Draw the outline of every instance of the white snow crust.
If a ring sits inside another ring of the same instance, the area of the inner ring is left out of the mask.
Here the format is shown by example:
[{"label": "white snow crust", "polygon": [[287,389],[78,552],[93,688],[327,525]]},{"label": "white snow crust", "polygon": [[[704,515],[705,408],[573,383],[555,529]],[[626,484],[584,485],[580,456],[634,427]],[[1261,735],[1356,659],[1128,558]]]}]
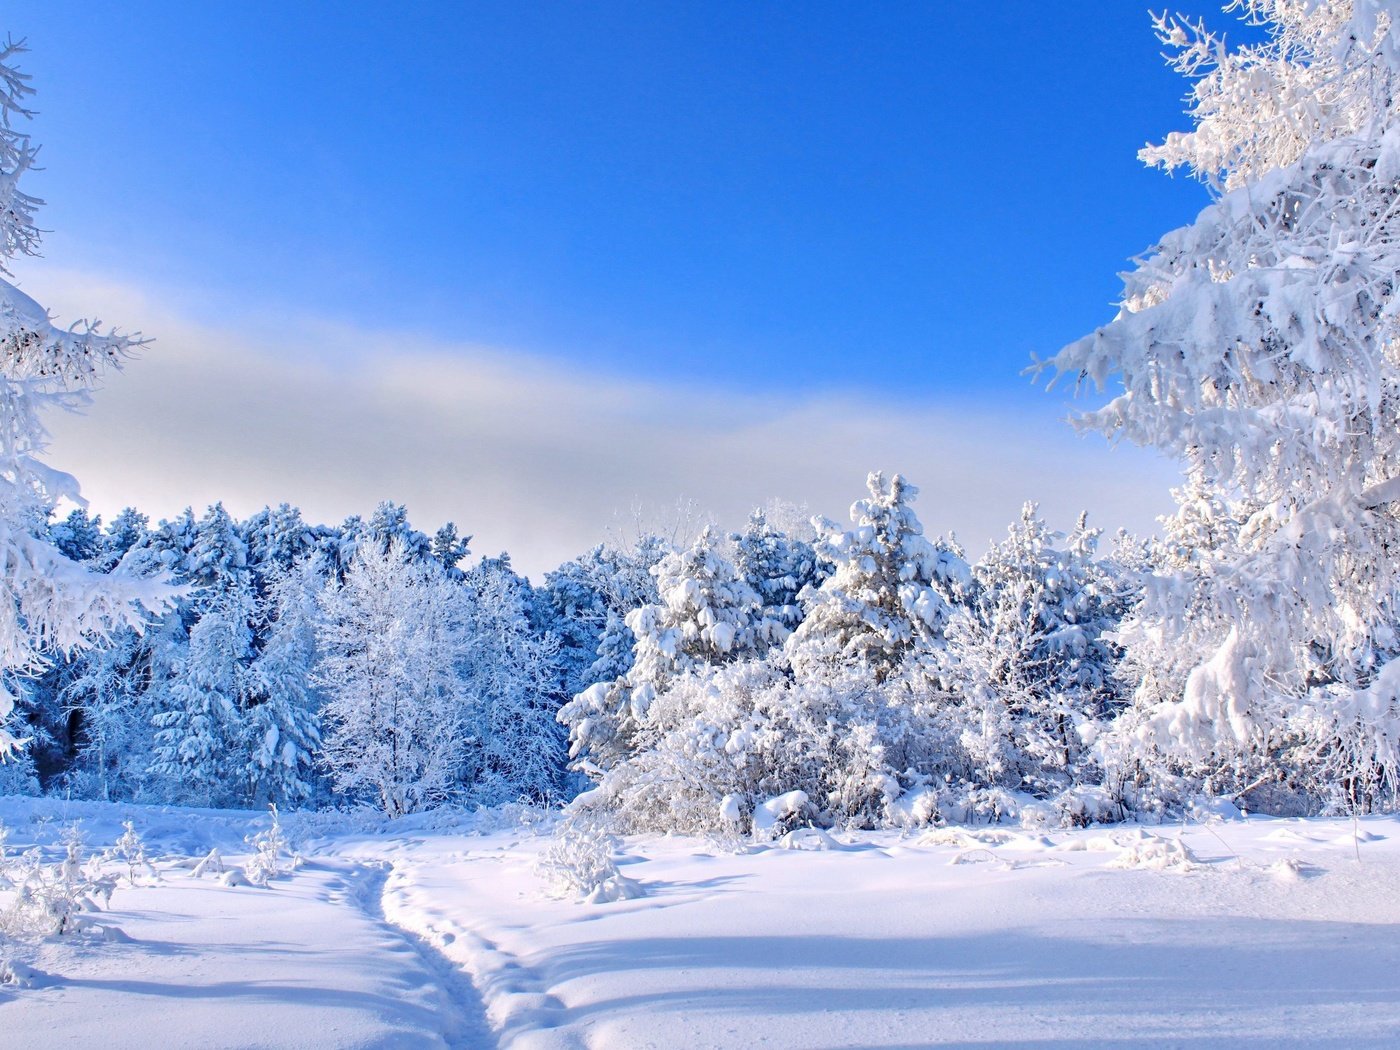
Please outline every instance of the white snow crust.
[{"label": "white snow crust", "polygon": [[947,828],[910,834],[797,831],[774,843],[713,842],[676,836],[623,838],[613,859],[646,896],[592,904],[554,897],[536,867],[554,820],[543,816],[426,814],[394,821],[346,816],[282,818],[302,865],[265,886],[225,885],[213,870],[194,878],[193,868],[215,848],[230,872],[249,863],[248,837],[268,825],[264,814],[0,799],[11,855],[33,843],[48,851],[74,823],[94,850],[114,842],[131,819],[160,878],[123,879],[97,924],[115,932],[1,944],[0,1043],[16,1046],[386,1047],[497,1046],[528,1048],[1042,1046],[1393,1046],[1400,1019],[1400,817],[1349,820],[1217,819],[1180,826],[1077,829]]}]

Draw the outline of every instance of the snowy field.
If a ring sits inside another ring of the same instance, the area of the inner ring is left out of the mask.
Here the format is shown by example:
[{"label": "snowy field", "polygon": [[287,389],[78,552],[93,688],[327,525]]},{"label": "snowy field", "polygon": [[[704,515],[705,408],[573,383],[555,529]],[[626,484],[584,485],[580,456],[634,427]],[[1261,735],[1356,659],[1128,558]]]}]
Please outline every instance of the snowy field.
[{"label": "snowy field", "polygon": [[[1234,819],[1167,827],[1034,831],[994,828],[826,837],[810,831],[774,845],[735,847],[682,838],[629,838],[618,847],[620,869],[643,886],[645,897],[598,905],[554,899],[535,862],[551,840],[547,823],[437,815],[396,822],[315,816],[284,821],[301,866],[263,886],[237,884],[250,856],[245,839],[270,825],[266,815],[14,799],[0,801],[11,863],[32,845],[53,856],[75,823],[93,852],[116,842],[128,818],[144,840],[155,872],[112,859],[105,869],[121,877],[108,907],[80,934],[0,948],[19,980],[0,985],[0,1045],[20,1047],[569,1047],[1258,1046],[1396,1046],[1400,1032],[1400,819],[1330,820]],[[223,855],[225,872],[193,867],[214,848]]]}]

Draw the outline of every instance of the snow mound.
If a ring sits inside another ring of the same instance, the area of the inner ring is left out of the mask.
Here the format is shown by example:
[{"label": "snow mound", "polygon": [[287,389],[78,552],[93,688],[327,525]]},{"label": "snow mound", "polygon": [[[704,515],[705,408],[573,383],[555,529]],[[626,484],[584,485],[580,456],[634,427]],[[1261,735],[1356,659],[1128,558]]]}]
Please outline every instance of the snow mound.
[{"label": "snow mound", "polygon": [[618,873],[596,885],[581,901],[587,904],[597,904],[612,903],[646,897],[646,891],[641,883]]},{"label": "snow mound", "polygon": [[950,865],[959,865],[989,863],[1002,864],[1000,860],[991,850],[983,847],[963,851],[954,856],[949,862]]},{"label": "snow mound", "polygon": [[1131,870],[1136,869],[1185,873],[1198,869],[1199,863],[1194,853],[1179,840],[1171,840],[1153,836],[1146,836],[1140,840],[1128,844],[1119,855],[1109,862],[1108,868]]},{"label": "snow mound", "polygon": [[917,845],[952,846],[963,848],[1006,845],[1023,837],[1013,833],[996,829],[972,829],[956,827],[934,829],[926,833],[917,840]]},{"label": "snow mound", "polygon": [[1368,831],[1362,830],[1344,834],[1332,839],[1331,843],[1335,845],[1351,847],[1358,843],[1382,841],[1385,837]]},{"label": "snow mound", "polygon": [[1314,844],[1321,840],[1315,837],[1301,834],[1292,830],[1284,828],[1272,831],[1261,837],[1266,841],[1293,844]]},{"label": "snow mound", "polygon": [[794,830],[781,837],[775,845],[781,849],[815,851],[843,849],[842,845],[821,829],[809,827]]},{"label": "snow mound", "polygon": [[1308,866],[1295,859],[1289,858],[1279,861],[1269,866],[1266,870],[1269,875],[1278,882],[1287,883],[1295,883],[1314,874],[1313,870]]},{"label": "snow mound", "polygon": [[42,985],[45,981],[46,975],[36,969],[14,960],[0,961],[0,986],[9,986],[21,989],[31,989]]},{"label": "snow mound", "polygon": [[768,832],[772,830],[782,821],[799,814],[808,802],[808,796],[804,791],[795,790],[771,798],[756,807],[753,816],[753,824],[755,831]]}]

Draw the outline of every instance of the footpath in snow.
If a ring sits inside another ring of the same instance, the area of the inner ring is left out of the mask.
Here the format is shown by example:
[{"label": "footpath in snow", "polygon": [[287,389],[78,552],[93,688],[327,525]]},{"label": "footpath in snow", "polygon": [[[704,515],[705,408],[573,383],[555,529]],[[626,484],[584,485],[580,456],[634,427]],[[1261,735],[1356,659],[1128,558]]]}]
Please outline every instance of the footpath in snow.
[{"label": "footpath in snow", "polygon": [[[220,844],[234,864],[259,815],[74,804],[68,811],[95,847],[113,840],[127,816],[153,847],[160,883],[120,887],[100,920],[129,939],[83,935],[16,950],[39,973],[32,987],[0,986],[0,1029],[7,1045],[379,1047],[890,1047],[995,1045],[1164,1047],[1395,1046],[1400,1034],[1400,819],[1225,821],[1181,827],[1027,831],[992,828],[856,836],[797,834],[783,846],[729,848],[681,837],[626,839],[616,861],[647,895],[603,905],[552,899],[536,865],[549,831],[440,816],[356,829],[351,821],[287,821],[307,859],[295,873],[264,888],[191,878],[187,861]],[[14,800],[0,804],[12,840],[56,838],[61,803]]]}]

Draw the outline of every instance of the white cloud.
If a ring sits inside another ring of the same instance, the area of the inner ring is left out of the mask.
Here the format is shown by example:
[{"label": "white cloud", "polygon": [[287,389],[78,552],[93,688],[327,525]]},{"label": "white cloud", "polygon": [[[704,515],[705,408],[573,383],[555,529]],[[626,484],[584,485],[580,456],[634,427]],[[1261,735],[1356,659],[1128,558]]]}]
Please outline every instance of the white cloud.
[{"label": "white cloud", "polygon": [[930,534],[953,530],[975,552],[1003,533],[1025,499],[1038,499],[1051,522],[1064,527],[1084,507],[1099,525],[1147,529],[1168,506],[1173,469],[1148,453],[1077,438],[1054,419],[1055,399],[1045,396],[1043,409],[883,401],[855,395],[790,396],[779,391],[729,390],[586,375],[547,359],[422,339],[408,332],[358,331],[313,319],[271,325],[236,317],[195,319],[121,283],[42,265],[28,270],[25,289],[65,320],[94,313],[157,338],[142,357],[100,391],[88,415],[51,420],[53,464],[76,474],[95,508],[108,513],[130,503],[158,518],[221,499],[238,515],[281,500],[301,506],[310,520],[337,521],[387,498],[405,503],[420,529],[455,520],[481,554],[510,549],[518,567],[536,575],[600,540],[635,503],[664,508],[687,496],[728,525],[740,524],[748,509],[777,497],[841,518],[871,469],[899,470],[921,487],[919,510]]}]

